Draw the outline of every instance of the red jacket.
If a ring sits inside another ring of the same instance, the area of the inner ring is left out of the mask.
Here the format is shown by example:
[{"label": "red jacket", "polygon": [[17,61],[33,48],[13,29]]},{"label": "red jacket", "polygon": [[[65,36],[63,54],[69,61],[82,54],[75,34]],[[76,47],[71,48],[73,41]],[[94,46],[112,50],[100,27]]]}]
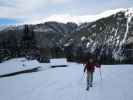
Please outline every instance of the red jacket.
[{"label": "red jacket", "polygon": [[101,66],[101,65],[93,63],[88,63],[85,65],[84,72],[87,70],[87,72],[94,72],[95,71],[95,67],[96,67],[100,68]]}]

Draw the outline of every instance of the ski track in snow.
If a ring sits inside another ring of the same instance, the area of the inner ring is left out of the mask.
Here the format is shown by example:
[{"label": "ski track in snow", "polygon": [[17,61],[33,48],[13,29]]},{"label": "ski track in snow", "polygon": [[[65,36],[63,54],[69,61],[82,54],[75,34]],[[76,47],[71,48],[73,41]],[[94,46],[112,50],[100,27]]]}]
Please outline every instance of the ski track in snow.
[{"label": "ski track in snow", "polygon": [[83,77],[83,65],[74,63],[68,63],[68,67],[60,68],[53,68],[47,70],[43,70],[39,72],[27,74],[24,74],[16,76],[3,78],[0,79],[0,99],[3,100],[131,100],[133,97],[132,93],[133,91],[133,83],[132,85],[133,79],[132,75],[133,73],[133,69],[132,65],[102,65],[102,82],[100,76],[99,69],[96,70],[94,76],[94,86],[89,90],[91,91],[86,91],[86,78],[85,74]]}]

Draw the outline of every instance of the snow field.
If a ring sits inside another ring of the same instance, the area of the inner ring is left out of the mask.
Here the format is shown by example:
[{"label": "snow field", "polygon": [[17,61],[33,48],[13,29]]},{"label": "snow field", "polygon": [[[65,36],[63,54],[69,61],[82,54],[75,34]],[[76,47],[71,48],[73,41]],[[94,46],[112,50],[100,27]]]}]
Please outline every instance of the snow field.
[{"label": "snow field", "polygon": [[[99,69],[96,69],[94,76],[94,86],[88,91],[85,90],[86,86],[86,79],[84,74],[83,73],[83,65],[75,63],[68,63],[68,67],[52,68],[48,68],[49,64],[42,64],[41,63],[42,67],[41,71],[33,73],[19,75],[10,77],[0,78],[0,99],[3,100],[132,100],[133,96],[132,94],[133,90],[133,65],[102,65],[102,70],[101,68],[102,74],[102,81],[100,76]],[[1,69],[0,72],[2,71]]]}]

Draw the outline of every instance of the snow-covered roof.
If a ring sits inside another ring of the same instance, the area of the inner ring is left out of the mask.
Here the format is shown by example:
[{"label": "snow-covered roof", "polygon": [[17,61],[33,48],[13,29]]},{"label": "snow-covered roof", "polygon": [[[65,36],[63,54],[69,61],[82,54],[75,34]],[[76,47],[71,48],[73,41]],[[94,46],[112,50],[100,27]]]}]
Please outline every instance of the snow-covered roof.
[{"label": "snow-covered roof", "polygon": [[40,64],[37,60],[31,60],[29,61],[24,58],[15,58],[17,59],[12,59],[4,62],[0,64],[0,68],[1,72],[0,70],[0,75],[2,75],[10,73],[17,72],[30,69],[35,68],[41,65]]},{"label": "snow-covered roof", "polygon": [[64,58],[60,58],[56,59],[50,59],[50,62],[51,66],[56,66],[67,65],[67,60]]}]

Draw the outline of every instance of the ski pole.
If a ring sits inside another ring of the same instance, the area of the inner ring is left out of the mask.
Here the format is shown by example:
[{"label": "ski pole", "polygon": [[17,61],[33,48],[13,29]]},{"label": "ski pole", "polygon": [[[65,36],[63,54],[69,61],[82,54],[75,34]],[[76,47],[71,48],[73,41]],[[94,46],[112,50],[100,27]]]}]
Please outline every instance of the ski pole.
[{"label": "ski pole", "polygon": [[[84,72],[80,80],[81,84],[82,83],[82,79],[83,80],[85,76],[85,72]],[[84,64],[83,65],[84,67]]]},{"label": "ski pole", "polygon": [[100,76],[101,82],[102,80],[102,75],[101,68],[99,70]]},{"label": "ski pole", "polygon": [[84,72],[81,78],[81,83],[84,78],[85,74],[85,73],[86,72]]}]

